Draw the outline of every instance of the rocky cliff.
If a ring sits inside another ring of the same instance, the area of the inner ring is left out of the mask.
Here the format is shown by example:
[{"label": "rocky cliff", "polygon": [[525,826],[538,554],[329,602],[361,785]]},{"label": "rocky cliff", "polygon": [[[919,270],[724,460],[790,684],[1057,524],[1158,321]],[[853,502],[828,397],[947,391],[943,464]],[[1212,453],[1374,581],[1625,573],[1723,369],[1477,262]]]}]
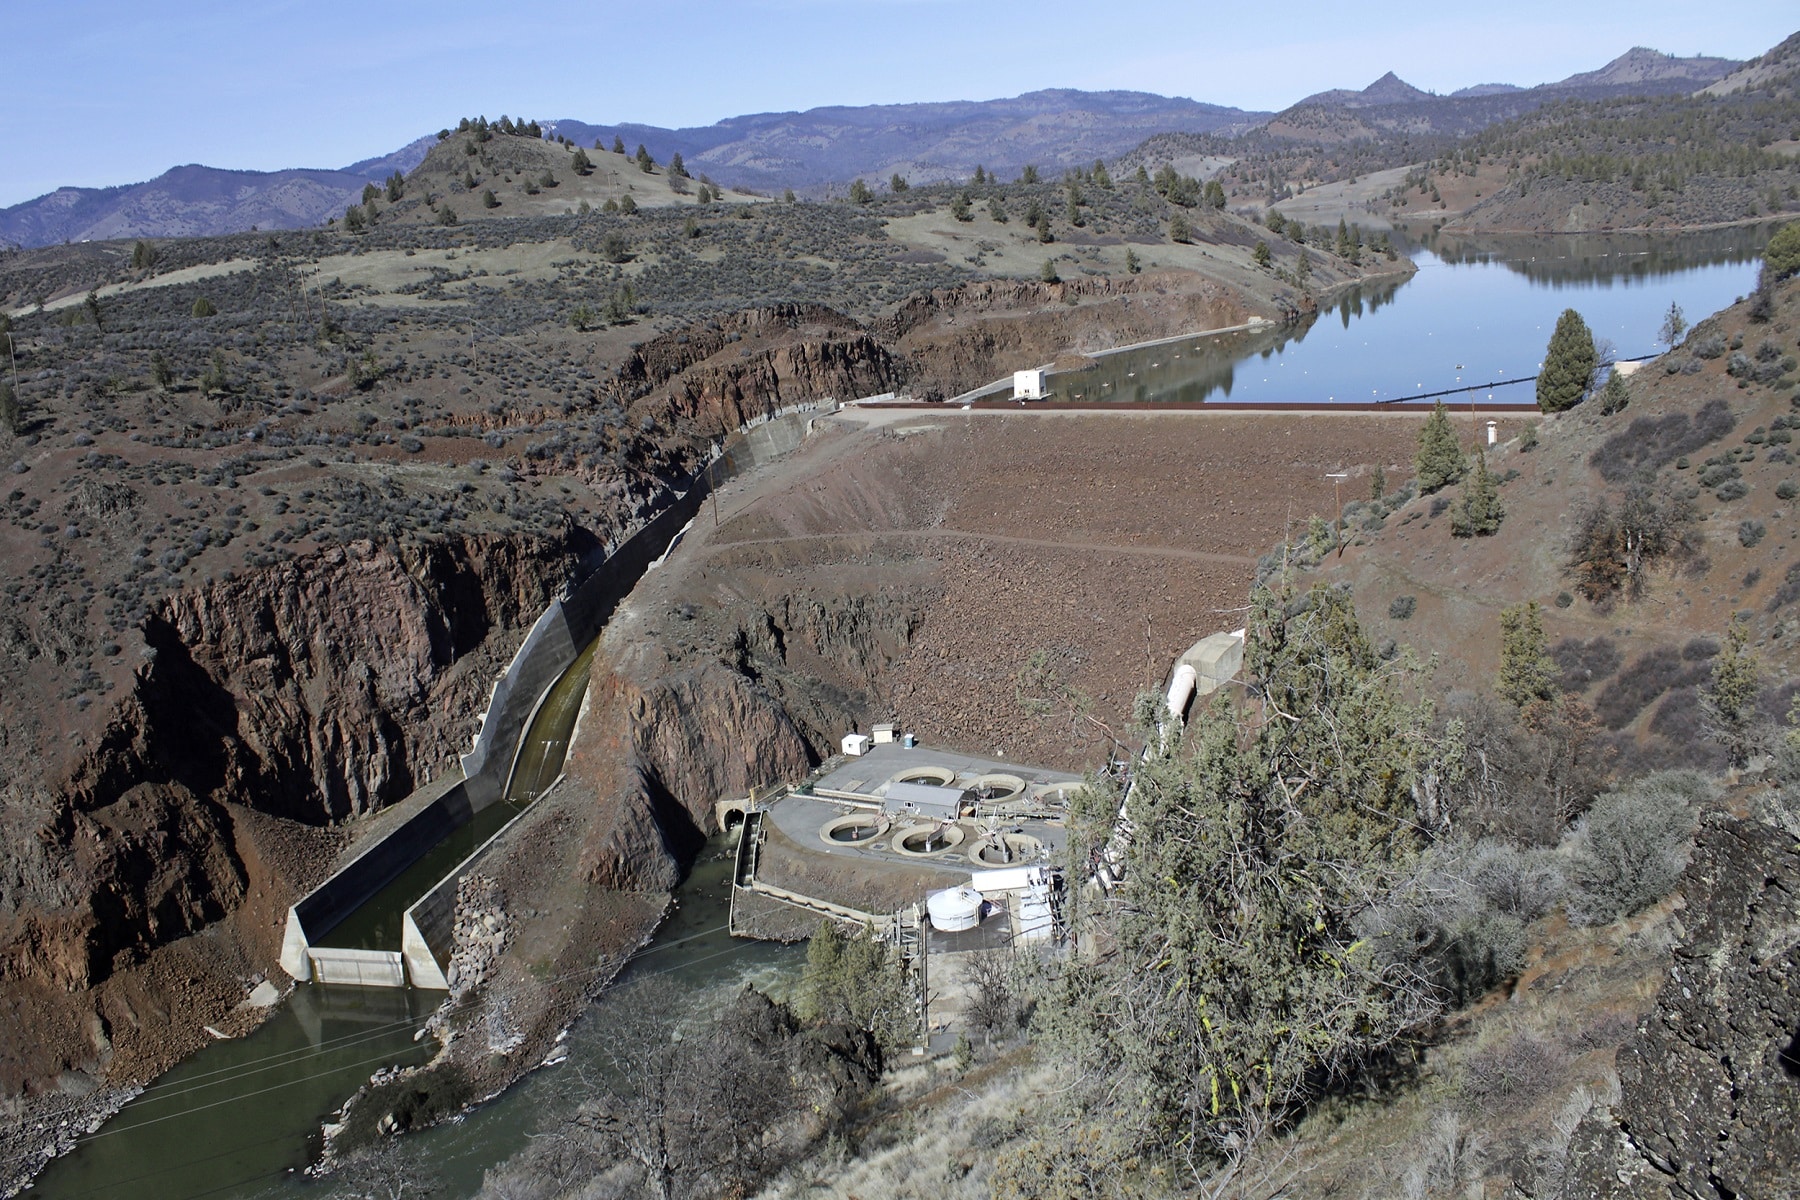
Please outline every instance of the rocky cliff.
[{"label": "rocky cliff", "polygon": [[[455,536],[412,548],[355,543],[172,594],[145,621],[135,669],[80,753],[40,735],[34,754],[51,769],[8,782],[3,810],[8,827],[0,892],[0,987],[8,1029],[0,1044],[0,1094],[37,1090],[58,1072],[94,1061],[84,1047],[59,1045],[58,1030],[75,1030],[102,1005],[98,989],[117,974],[143,967],[160,950],[236,912],[254,889],[278,912],[329,858],[256,846],[250,826],[270,816],[304,828],[325,826],[382,806],[455,763],[497,673],[514,647],[510,635],[535,618],[590,547],[578,530],[553,540]],[[46,1028],[39,1001],[57,994],[83,997]],[[147,1000],[167,1020],[173,1001],[151,986]]]},{"label": "rocky cliff", "polygon": [[1800,1147],[1793,1116],[1800,1089],[1800,889],[1800,845],[1790,833],[1760,822],[1718,814],[1704,826],[1681,888],[1689,903],[1681,918],[1686,933],[1650,1013],[1619,1053],[1620,1099],[1610,1110],[1595,1109],[1576,1132],[1574,1162],[1565,1196],[1608,1200],[1662,1193],[1698,1200],[1789,1196]]}]

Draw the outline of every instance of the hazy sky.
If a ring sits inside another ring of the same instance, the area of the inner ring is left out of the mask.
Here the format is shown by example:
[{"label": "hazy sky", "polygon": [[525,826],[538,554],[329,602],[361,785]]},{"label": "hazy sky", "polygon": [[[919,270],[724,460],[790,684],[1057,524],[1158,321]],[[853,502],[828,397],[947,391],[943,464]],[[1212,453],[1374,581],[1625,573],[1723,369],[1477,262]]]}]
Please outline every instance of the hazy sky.
[{"label": "hazy sky", "polygon": [[1494,81],[1532,85],[1597,67],[1632,46],[1745,58],[1769,48],[1800,25],[1790,1],[1583,3],[1579,0],[1513,0],[1501,5],[1242,4],[1165,0],[645,0],[580,3],[573,0],[356,0],[9,0],[0,33],[7,114],[0,206],[67,185],[104,186],[147,179],[187,161],[232,168],[341,167],[477,114],[692,126],[743,113],[842,104],[994,98],[1046,87],[1143,90],[1254,109],[1279,109],[1315,89],[1363,86],[1389,69],[1434,92]]}]

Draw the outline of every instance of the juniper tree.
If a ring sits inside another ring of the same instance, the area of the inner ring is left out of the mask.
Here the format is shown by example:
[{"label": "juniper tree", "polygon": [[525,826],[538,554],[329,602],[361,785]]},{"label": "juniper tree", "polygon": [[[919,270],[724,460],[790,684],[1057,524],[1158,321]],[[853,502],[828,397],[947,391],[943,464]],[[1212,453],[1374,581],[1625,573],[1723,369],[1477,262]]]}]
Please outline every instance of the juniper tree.
[{"label": "juniper tree", "polygon": [[1553,702],[1558,694],[1556,666],[1547,653],[1547,642],[1541,620],[1541,610],[1535,600],[1503,609],[1501,614],[1502,660],[1495,687],[1498,694],[1522,712],[1542,703]]},{"label": "juniper tree", "polygon": [[1497,483],[1488,469],[1483,452],[1477,449],[1475,472],[1465,482],[1462,493],[1450,513],[1452,533],[1456,537],[1488,536],[1497,531],[1504,517],[1504,509],[1499,497]]},{"label": "juniper tree", "polygon": [[1404,662],[1384,660],[1363,636],[1348,592],[1320,585],[1303,597],[1262,587],[1252,598],[1242,689],[1222,689],[1166,753],[1147,756],[1135,772],[1128,816],[1141,834],[1129,844],[1122,906],[1110,920],[1110,955],[1067,972],[1049,1007],[1050,1034],[1094,1096],[1088,1104],[1142,1149],[1173,1148],[1196,1176],[1242,1160],[1261,1138],[1285,1125],[1327,1084],[1391,1043],[1435,1010],[1428,991],[1406,965],[1381,963],[1353,927],[1359,913],[1409,868],[1420,847],[1412,790],[1427,713],[1403,699]]},{"label": "juniper tree", "polygon": [[1542,411],[1549,413],[1565,411],[1580,402],[1588,390],[1597,361],[1596,350],[1591,332],[1579,313],[1569,307],[1560,317],[1550,340],[1536,384],[1537,403]]},{"label": "juniper tree", "polygon": [[1141,269],[1141,263],[1134,250],[1128,247],[1126,252],[1125,261],[1125,266],[1128,273],[1134,275],[1140,273]]},{"label": "juniper tree", "polygon": [[1191,235],[1187,220],[1181,213],[1177,213],[1172,216],[1169,226],[1169,237],[1172,242],[1184,244],[1189,242]]},{"label": "juniper tree", "polygon": [[863,205],[871,203],[874,198],[873,193],[864,180],[859,177],[853,181],[848,194],[848,198],[852,203]]},{"label": "juniper tree", "polygon": [[991,219],[998,223],[1008,223],[1008,215],[1000,196],[996,194],[990,198],[988,209]]},{"label": "juniper tree", "polygon": [[911,188],[905,177],[896,172],[891,177],[889,182],[890,192],[896,195],[906,193]]},{"label": "juniper tree", "polygon": [[1431,414],[1421,427],[1415,457],[1415,474],[1420,494],[1429,494],[1461,479],[1468,469],[1466,459],[1450,421],[1448,410],[1441,400],[1435,404]]},{"label": "juniper tree", "polygon": [[571,157],[571,169],[580,176],[586,176],[592,173],[592,164],[584,150],[577,148]]},{"label": "juniper tree", "polygon": [[796,1010],[803,1019],[829,1024],[847,1024],[874,1034],[884,1051],[891,1052],[913,1042],[919,1035],[920,1017],[908,974],[897,950],[868,929],[847,935],[831,920],[822,920],[810,940]]},{"label": "juniper tree", "polygon": [[159,389],[167,389],[174,383],[175,373],[168,359],[160,349],[152,353],[151,364],[151,372],[152,380]]},{"label": "juniper tree", "polygon": [[1271,265],[1272,257],[1270,249],[1266,241],[1258,240],[1253,249],[1252,257],[1256,265],[1266,269]]},{"label": "juniper tree", "polygon": [[1600,390],[1598,397],[1600,412],[1604,415],[1612,415],[1626,408],[1629,403],[1629,389],[1622,374],[1615,368],[1609,372],[1605,385]]},{"label": "juniper tree", "polygon": [[679,178],[688,178],[689,174],[686,169],[681,154],[677,151],[672,154],[667,170],[668,176]]},{"label": "juniper tree", "polygon": [[623,156],[626,152],[626,148],[621,136],[616,135],[612,147],[613,153]]},{"label": "juniper tree", "polygon": [[1760,665],[1756,656],[1748,647],[1748,628],[1740,616],[1734,619],[1726,632],[1724,644],[1714,663],[1711,679],[1701,690],[1701,707],[1708,736],[1724,748],[1733,766],[1743,767],[1758,747],[1760,727],[1757,699],[1760,681]]},{"label": "juniper tree", "polygon": [[1800,273],[1800,222],[1793,222],[1786,225],[1771,238],[1765,250],[1764,265],[1771,282],[1779,282]]}]

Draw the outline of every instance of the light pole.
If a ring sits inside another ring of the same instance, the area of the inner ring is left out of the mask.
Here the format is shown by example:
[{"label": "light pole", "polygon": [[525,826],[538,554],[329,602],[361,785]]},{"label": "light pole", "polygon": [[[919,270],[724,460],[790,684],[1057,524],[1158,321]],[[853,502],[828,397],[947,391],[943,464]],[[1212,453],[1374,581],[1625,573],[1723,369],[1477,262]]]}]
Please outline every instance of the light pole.
[{"label": "light pole", "polygon": [[1336,549],[1337,557],[1341,559],[1344,546],[1343,529],[1343,507],[1341,497],[1341,482],[1348,477],[1348,471],[1333,472],[1326,475],[1334,482],[1334,498],[1336,505],[1336,523],[1334,527],[1336,534]]}]

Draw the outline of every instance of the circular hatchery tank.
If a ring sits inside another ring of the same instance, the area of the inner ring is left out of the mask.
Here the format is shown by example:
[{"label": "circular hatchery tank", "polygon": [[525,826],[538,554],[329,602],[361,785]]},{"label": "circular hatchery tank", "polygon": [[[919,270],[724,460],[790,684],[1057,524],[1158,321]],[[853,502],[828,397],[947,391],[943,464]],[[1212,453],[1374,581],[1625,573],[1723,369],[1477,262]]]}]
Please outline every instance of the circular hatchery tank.
[{"label": "circular hatchery tank", "polygon": [[986,805],[1006,804],[1022,797],[1027,789],[1026,781],[1016,775],[997,773],[980,776],[967,788],[965,794],[979,804]]},{"label": "circular hatchery tank", "polygon": [[888,819],[876,813],[852,813],[832,819],[820,827],[820,839],[829,845],[848,846],[856,845],[868,846],[888,831]]},{"label": "circular hatchery tank", "polygon": [[1029,835],[1009,833],[1000,836],[1003,846],[996,844],[996,839],[991,837],[982,839],[970,852],[970,859],[977,864],[986,867],[1001,867],[1012,866],[1037,860],[1043,853],[1043,843]]},{"label": "circular hatchery tank", "polygon": [[1038,803],[1066,809],[1073,798],[1085,785],[1082,781],[1065,781],[1041,786],[1035,791],[1034,798]]},{"label": "circular hatchery tank", "polygon": [[915,857],[927,857],[934,856],[961,845],[967,837],[966,831],[959,825],[920,824],[898,831],[892,839],[890,848],[899,854]]},{"label": "circular hatchery tank", "polygon": [[891,777],[890,782],[915,784],[933,786],[950,786],[956,778],[956,772],[949,768],[931,765],[909,766]]}]

